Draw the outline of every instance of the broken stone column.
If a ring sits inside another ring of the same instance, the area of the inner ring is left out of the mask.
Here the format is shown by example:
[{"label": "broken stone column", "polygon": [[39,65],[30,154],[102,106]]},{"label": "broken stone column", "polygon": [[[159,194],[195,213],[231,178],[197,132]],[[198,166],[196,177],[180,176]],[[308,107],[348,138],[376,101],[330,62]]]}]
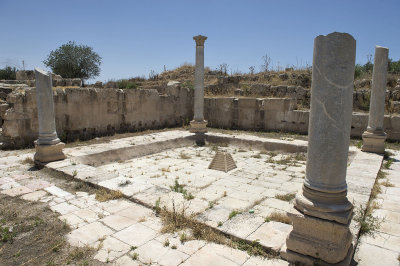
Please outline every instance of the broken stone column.
[{"label": "broken stone column", "polygon": [[65,144],[61,142],[56,133],[55,116],[53,96],[51,73],[35,67],[36,87],[36,93],[38,114],[39,130],[39,135],[38,140],[35,141],[36,152],[34,156],[35,163],[40,165],[46,163],[58,160],[61,160],[66,158],[62,150]]},{"label": "broken stone column", "polygon": [[297,194],[294,205],[295,209],[293,213],[289,213],[293,223],[293,229],[286,240],[287,250],[285,254],[289,261],[311,264],[317,261],[333,264],[341,262],[346,263],[351,258],[352,250],[352,236],[349,227],[353,212],[353,207],[347,198],[346,174],[350,135],[352,112],[352,100],[356,45],[355,39],[350,34],[334,32],[326,36],[322,35],[315,38],[314,45],[311,98],[311,108],[309,121],[308,154],[305,179],[302,191]]},{"label": "broken stone column", "polygon": [[383,154],[385,150],[384,143],[386,138],[386,134],[383,129],[384,116],[387,72],[388,64],[388,48],[376,46],[375,53],[371,91],[370,103],[369,118],[367,130],[362,134],[363,144],[362,151],[371,152]]},{"label": "broken stone column", "polygon": [[190,132],[195,133],[196,137],[196,141],[197,145],[201,146],[205,144],[205,134],[207,130],[206,126],[208,122],[204,120],[204,43],[207,38],[206,36],[199,35],[192,38],[196,41],[196,54],[195,77],[195,83],[194,87],[195,91],[194,100],[194,117],[190,124],[191,125]]}]

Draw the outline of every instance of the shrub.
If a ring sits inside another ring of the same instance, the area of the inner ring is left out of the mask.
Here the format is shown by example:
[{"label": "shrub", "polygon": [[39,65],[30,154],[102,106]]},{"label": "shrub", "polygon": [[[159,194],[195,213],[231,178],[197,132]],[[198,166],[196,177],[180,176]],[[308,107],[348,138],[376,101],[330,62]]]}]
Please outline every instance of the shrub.
[{"label": "shrub", "polygon": [[7,66],[2,69],[0,69],[0,80],[14,80],[16,79],[16,75],[17,69],[15,67],[13,68],[9,66]]},{"label": "shrub", "polygon": [[138,86],[138,84],[132,81],[126,79],[122,79],[117,81],[117,87],[120,89],[136,89]]}]

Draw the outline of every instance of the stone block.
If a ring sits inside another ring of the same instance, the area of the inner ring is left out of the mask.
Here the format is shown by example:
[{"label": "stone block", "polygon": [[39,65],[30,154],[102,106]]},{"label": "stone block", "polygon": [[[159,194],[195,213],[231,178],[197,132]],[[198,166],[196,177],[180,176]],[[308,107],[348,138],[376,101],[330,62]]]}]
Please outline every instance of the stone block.
[{"label": "stone block", "polygon": [[34,162],[40,165],[41,164],[56,161],[65,159],[66,157],[62,151],[65,145],[64,143],[60,142],[60,143],[53,145],[45,145],[35,144],[36,152],[34,156]]},{"label": "stone block", "polygon": [[[332,221],[325,220],[302,214],[300,211],[294,211],[288,214],[293,223],[293,230],[288,236],[286,242],[287,248],[294,253],[314,257],[316,262],[320,259],[328,263],[339,263],[345,259],[351,247],[353,237],[350,231],[349,226]],[[296,261],[296,257],[291,253],[289,255],[289,261]]]},{"label": "stone block", "polygon": [[386,135],[383,131],[379,134],[377,134],[366,131],[362,134],[363,142],[362,151],[375,153],[382,154],[385,152],[385,148],[384,144],[386,139]]}]

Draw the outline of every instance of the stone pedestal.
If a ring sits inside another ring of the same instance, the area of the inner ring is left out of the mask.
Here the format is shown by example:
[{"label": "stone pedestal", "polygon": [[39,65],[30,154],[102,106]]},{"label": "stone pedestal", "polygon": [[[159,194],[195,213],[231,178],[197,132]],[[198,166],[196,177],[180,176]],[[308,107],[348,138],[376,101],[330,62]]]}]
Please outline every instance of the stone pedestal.
[{"label": "stone pedestal", "polygon": [[298,212],[290,215],[293,221],[293,229],[286,241],[287,249],[286,256],[290,262],[302,261],[298,258],[306,258],[317,263],[328,264],[343,263],[350,252],[352,237],[349,226],[353,213],[353,207],[347,198],[346,174],[350,135],[352,112],[352,101],[356,42],[350,34],[334,32],[326,36],[318,36],[314,42],[311,104],[308,145],[308,154],[306,170],[306,177],[302,191],[297,194],[294,205]]},{"label": "stone pedestal", "polygon": [[349,261],[348,254],[352,246],[352,235],[347,225],[313,217],[298,211],[293,212],[295,213],[287,213],[293,222],[293,229],[288,237],[287,248],[292,256],[297,256],[299,262],[307,263],[307,256],[311,256],[317,260],[321,260],[329,264],[334,264],[345,260]]},{"label": "stone pedestal", "polygon": [[371,152],[383,154],[385,150],[384,143],[386,139],[386,134],[383,129],[384,114],[386,90],[386,84],[388,61],[388,48],[377,46],[376,45],[374,62],[372,83],[371,90],[370,105],[369,118],[367,130],[362,134],[363,144],[362,151]]},{"label": "stone pedestal", "polygon": [[206,127],[207,123],[204,119],[204,43],[207,38],[206,36],[199,35],[192,38],[196,41],[196,54],[195,77],[195,82],[194,87],[195,91],[194,100],[194,116],[193,121],[190,122],[191,126],[190,131],[191,132],[196,134],[196,144],[201,146],[205,144],[205,134],[207,131]]},{"label": "stone pedestal", "polygon": [[195,133],[195,140],[197,145],[200,146],[204,146],[205,144],[205,134],[207,131],[207,121],[203,121],[205,120],[199,122],[199,121],[192,120],[190,123],[190,127],[189,131],[192,133]]},{"label": "stone pedestal", "polygon": [[52,145],[40,145],[35,142],[36,153],[35,153],[34,157],[34,161],[40,164],[46,163],[54,161],[61,160],[65,159],[66,157],[62,151],[65,145],[64,143],[60,142],[56,144]]},{"label": "stone pedestal", "polygon": [[367,130],[363,133],[362,137],[363,141],[362,151],[376,153],[380,154],[384,154],[385,150],[385,141],[387,136],[385,132],[382,131],[374,133]]},{"label": "stone pedestal", "polygon": [[62,151],[64,145],[57,136],[55,122],[55,117],[52,84],[51,74],[41,69],[35,68],[36,86],[36,95],[38,112],[39,132],[38,140],[35,141],[36,152],[34,156],[35,163],[39,165],[53,161],[65,159],[66,157]]}]

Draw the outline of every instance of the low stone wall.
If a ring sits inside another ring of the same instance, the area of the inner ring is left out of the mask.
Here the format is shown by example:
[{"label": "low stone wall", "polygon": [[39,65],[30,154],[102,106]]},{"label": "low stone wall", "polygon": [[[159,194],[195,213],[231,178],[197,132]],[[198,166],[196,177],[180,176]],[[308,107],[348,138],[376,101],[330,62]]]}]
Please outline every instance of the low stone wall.
[{"label": "low stone wall", "polygon": [[[149,89],[143,90],[96,89],[92,88],[69,88],[65,89],[57,88],[54,92],[56,119],[56,126],[59,137],[63,140],[71,141],[78,138],[83,140],[116,133],[131,132],[142,130],[179,126],[189,121],[193,116],[193,90],[182,88],[168,87],[162,95],[156,90]],[[7,96],[8,109],[4,112],[3,137],[3,147],[13,148],[31,146],[38,135],[38,125],[35,88],[29,88],[13,92]]]},{"label": "low stone wall", "polygon": [[[272,86],[271,84],[259,83],[254,83],[250,84],[244,83],[235,83],[207,85],[205,89],[206,94],[212,96],[218,95],[225,96],[230,95],[240,97],[242,96],[247,97],[265,97],[288,98],[294,98],[297,100],[297,104],[307,108],[310,106],[311,93],[311,89],[306,89],[301,86],[289,85],[284,85]],[[370,90],[363,89],[353,91],[353,111],[368,111],[370,104]],[[386,90],[386,109],[392,113],[400,113],[400,107],[399,103],[400,99],[400,85]]]},{"label": "low stone wall", "polygon": [[[205,116],[208,121],[208,126],[217,128],[268,131],[274,131],[291,132],[303,134],[307,134],[308,130],[309,114],[309,110],[296,110],[296,99],[266,98],[240,98],[228,97],[226,98],[205,98]],[[384,123],[384,128],[389,140],[400,140],[400,115],[394,115],[392,116],[385,116]],[[363,132],[366,130],[368,123],[368,113],[353,113],[351,132],[351,137],[361,137]]]},{"label": "low stone wall", "polygon": [[[132,132],[141,130],[180,126],[193,118],[193,90],[174,86],[169,86],[161,90],[149,89],[124,90],[112,89],[78,88],[56,89],[54,97],[56,114],[56,126],[59,137],[65,141],[71,141],[78,138],[84,140],[116,133]],[[297,99],[279,98],[247,98],[225,97],[206,97],[204,111],[209,127],[261,131],[277,131],[307,134],[309,118],[309,110],[297,110]],[[0,116],[4,119],[3,130],[3,147],[15,148],[31,146],[37,137],[38,127],[35,88],[27,88],[10,93],[7,97],[7,104],[0,105]],[[389,140],[400,140],[400,115],[385,116],[384,125]],[[360,137],[366,129],[368,121],[368,113],[353,113],[352,127],[351,132],[352,137]]]}]

